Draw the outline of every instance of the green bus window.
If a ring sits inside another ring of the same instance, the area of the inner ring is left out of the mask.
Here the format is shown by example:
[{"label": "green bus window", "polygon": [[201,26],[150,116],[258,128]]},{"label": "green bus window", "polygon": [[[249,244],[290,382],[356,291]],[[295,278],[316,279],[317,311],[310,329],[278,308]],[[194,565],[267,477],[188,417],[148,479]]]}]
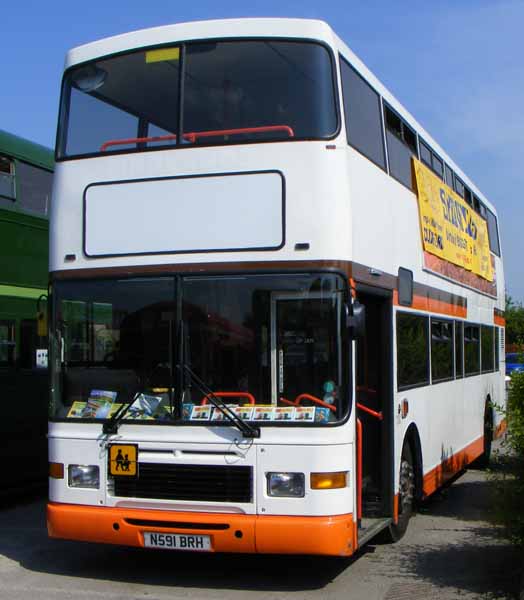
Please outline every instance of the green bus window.
[{"label": "green bus window", "polygon": [[398,389],[421,386],[429,384],[429,376],[428,317],[407,313],[397,313],[397,377]]},{"label": "green bus window", "polygon": [[12,160],[7,157],[0,156],[0,197],[9,199],[14,201],[16,196],[15,191],[15,187],[14,164]]},{"label": "green bus window", "polygon": [[16,354],[15,351],[15,322],[3,320],[0,323],[0,367],[14,366]]},{"label": "green bus window", "polygon": [[481,362],[482,372],[492,372],[494,369],[494,330],[492,326],[487,326],[483,325],[481,328]]},{"label": "green bus window", "polygon": [[475,375],[480,373],[480,329],[478,325],[473,325],[467,324],[464,328],[464,339],[465,371],[465,375]]},{"label": "green bus window", "polygon": [[449,380],[453,378],[453,322],[431,318],[431,360],[432,382],[436,382]]}]

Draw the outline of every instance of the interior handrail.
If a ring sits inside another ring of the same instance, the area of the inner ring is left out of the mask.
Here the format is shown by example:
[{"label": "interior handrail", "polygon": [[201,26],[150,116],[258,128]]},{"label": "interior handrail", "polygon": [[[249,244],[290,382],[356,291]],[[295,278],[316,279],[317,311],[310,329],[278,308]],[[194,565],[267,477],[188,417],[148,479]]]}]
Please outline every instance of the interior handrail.
[{"label": "interior handrail", "polygon": [[[253,133],[280,132],[288,133],[288,137],[295,137],[294,131],[289,125],[273,125],[265,126],[205,131],[184,133],[183,138],[191,143],[195,143],[200,138]],[[171,133],[170,135],[158,136],[135,137],[131,138],[109,140],[101,145],[100,150],[102,152],[112,146],[153,142],[172,141],[177,139],[177,135]]]},{"label": "interior handrail", "polygon": [[184,138],[193,143],[195,143],[197,139],[201,138],[221,136],[242,134],[255,133],[277,132],[278,131],[287,133],[289,137],[295,137],[293,129],[287,125],[273,125],[269,126],[264,126],[243,128],[239,128],[219,130],[214,130],[195,132],[185,133],[183,134]]},{"label": "interior handrail", "polygon": [[316,397],[306,393],[304,393],[297,396],[295,400],[295,404],[297,407],[302,399],[306,399],[311,401],[321,406],[328,408],[334,412],[336,412],[336,407]]},{"label": "interior handrail", "polygon": [[383,420],[383,415],[382,411],[379,412],[372,409],[362,404],[357,402],[356,406],[359,409],[376,418],[381,421]]},{"label": "interior handrail", "polygon": [[135,137],[131,138],[110,140],[106,142],[101,145],[100,149],[101,153],[111,146],[131,144],[152,142],[167,141],[176,140],[178,135],[171,135],[159,136],[139,137]]},{"label": "interior handrail", "polygon": [[208,405],[208,399],[211,395],[216,396],[223,398],[230,398],[234,397],[239,398],[245,397],[249,400],[249,404],[253,405],[257,404],[255,398],[251,393],[247,392],[213,392],[213,394],[208,394],[204,396],[201,402],[201,405]]}]

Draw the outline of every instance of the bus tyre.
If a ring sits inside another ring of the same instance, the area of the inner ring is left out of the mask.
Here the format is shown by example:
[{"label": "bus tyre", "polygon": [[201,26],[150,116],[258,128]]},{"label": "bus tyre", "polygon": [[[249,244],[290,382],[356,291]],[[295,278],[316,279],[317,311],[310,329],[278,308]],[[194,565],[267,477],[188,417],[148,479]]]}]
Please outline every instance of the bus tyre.
[{"label": "bus tyre", "polygon": [[415,488],[415,473],[412,453],[409,443],[405,442],[402,449],[399,479],[398,512],[398,518],[397,523],[391,523],[388,528],[384,532],[384,541],[391,543],[399,541],[404,535],[407,529],[409,521],[413,513]]},{"label": "bus tyre", "polygon": [[489,405],[486,405],[484,416],[484,428],[483,451],[482,455],[478,458],[477,463],[478,466],[484,468],[488,466],[490,461],[491,452],[493,436],[493,416],[491,408]]}]

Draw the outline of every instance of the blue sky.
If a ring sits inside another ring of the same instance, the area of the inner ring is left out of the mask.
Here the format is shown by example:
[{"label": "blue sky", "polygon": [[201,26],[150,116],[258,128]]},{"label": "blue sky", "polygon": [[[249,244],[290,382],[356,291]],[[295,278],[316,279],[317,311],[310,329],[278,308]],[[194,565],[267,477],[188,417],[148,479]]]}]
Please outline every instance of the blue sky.
[{"label": "blue sky", "polygon": [[49,146],[54,144],[60,79],[65,53],[69,48],[107,36],[142,28],[192,20],[249,16],[269,16],[319,18],[328,22],[369,67],[445,149],[496,206],[499,214],[508,294],[524,302],[524,237],[522,233],[524,206],[521,196],[524,185],[522,158],[524,147],[524,70],[521,65],[524,54],[524,2],[520,0],[440,0],[436,2],[372,0],[363,1],[273,0],[245,2],[200,0],[182,1],[91,0],[85,3],[58,0],[39,2],[27,1],[12,3],[3,11],[0,26],[1,75],[0,98],[0,128]]}]

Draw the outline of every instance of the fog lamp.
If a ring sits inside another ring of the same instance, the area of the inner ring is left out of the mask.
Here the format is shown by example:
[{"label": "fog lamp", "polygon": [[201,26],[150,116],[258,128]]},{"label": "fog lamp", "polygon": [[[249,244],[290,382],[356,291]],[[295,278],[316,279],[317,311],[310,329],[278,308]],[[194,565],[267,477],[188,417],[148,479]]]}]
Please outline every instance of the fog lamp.
[{"label": "fog lamp", "polygon": [[68,470],[68,477],[69,487],[78,488],[99,489],[99,467],[94,465],[69,465]]},{"label": "fog lamp", "polygon": [[278,497],[304,497],[305,493],[305,478],[303,473],[271,472],[267,473],[267,492],[269,496]]}]

